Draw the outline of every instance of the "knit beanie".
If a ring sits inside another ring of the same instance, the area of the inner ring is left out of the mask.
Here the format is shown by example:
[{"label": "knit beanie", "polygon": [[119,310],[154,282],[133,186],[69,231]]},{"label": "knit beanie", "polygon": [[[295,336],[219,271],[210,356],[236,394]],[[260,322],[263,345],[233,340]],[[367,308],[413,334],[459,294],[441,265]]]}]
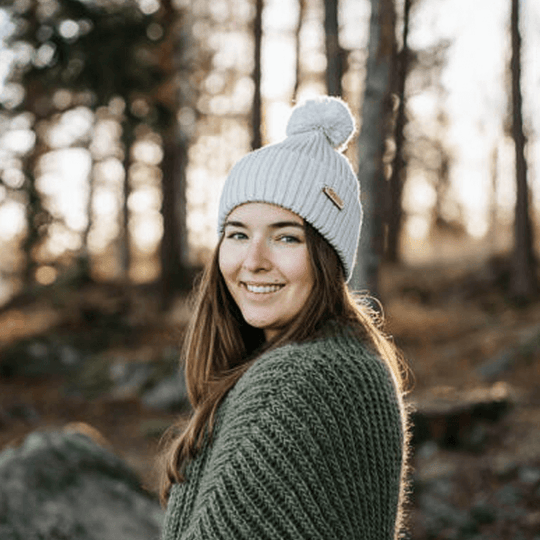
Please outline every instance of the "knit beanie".
[{"label": "knit beanie", "polygon": [[278,205],[295,213],[313,226],[329,243],[336,251],[342,263],[347,282],[352,275],[362,220],[362,210],[359,198],[359,184],[349,161],[342,153],[355,131],[355,123],[348,107],[342,100],[332,97],[322,97],[294,107],[286,129],[287,138],[281,142],[263,147],[246,155],[233,166],[225,182],[219,203],[218,230],[221,235],[227,217],[234,208],[247,202],[264,202]]}]

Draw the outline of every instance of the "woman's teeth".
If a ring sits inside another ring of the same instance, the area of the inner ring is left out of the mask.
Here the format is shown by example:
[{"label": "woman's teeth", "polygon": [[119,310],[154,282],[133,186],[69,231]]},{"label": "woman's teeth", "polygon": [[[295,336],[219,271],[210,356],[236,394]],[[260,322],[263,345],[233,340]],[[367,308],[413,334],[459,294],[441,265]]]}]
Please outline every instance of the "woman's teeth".
[{"label": "woman's teeth", "polygon": [[251,292],[256,293],[270,293],[278,291],[282,286],[280,285],[254,285],[246,284],[246,288]]}]

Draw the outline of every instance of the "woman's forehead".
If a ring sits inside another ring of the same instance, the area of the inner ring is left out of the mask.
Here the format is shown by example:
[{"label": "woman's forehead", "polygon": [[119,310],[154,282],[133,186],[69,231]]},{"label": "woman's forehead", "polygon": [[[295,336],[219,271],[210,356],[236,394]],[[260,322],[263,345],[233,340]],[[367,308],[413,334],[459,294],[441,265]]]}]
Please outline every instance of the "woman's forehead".
[{"label": "woman's forehead", "polygon": [[305,223],[303,219],[295,213],[285,208],[274,204],[263,202],[250,202],[238,206],[233,209],[226,220],[226,224],[231,221],[250,222],[295,222],[301,224]]}]

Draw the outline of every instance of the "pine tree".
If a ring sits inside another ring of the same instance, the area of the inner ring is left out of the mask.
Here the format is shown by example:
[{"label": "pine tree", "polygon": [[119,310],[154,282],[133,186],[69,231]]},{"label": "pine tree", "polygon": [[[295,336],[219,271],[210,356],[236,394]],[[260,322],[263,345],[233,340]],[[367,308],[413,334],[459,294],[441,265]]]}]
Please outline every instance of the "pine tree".
[{"label": "pine tree", "polygon": [[516,178],[516,200],[514,230],[514,247],[512,257],[510,289],[513,297],[518,301],[528,301],[538,290],[536,271],[536,265],[533,248],[533,235],[530,212],[529,191],[527,177],[527,164],[525,156],[526,138],[524,130],[523,113],[523,102],[521,86],[521,45],[519,0],[512,0],[511,7],[511,34],[512,52],[510,68],[511,74],[512,131],[515,148]]},{"label": "pine tree", "polygon": [[354,270],[351,285],[352,290],[366,290],[373,296],[377,296],[379,287],[378,280],[383,247],[383,225],[387,183],[384,170],[383,159],[390,128],[391,107],[392,71],[395,41],[395,10],[393,0],[372,0],[366,81],[361,117],[362,124],[358,142],[359,167],[358,172],[364,216],[356,266]]}]

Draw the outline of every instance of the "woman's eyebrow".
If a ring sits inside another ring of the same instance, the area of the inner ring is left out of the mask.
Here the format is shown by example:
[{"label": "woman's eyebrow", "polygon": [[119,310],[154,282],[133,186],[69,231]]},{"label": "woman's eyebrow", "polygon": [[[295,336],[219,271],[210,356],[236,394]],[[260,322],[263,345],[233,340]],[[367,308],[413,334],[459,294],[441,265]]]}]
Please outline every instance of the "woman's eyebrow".
[{"label": "woman's eyebrow", "polygon": [[[298,228],[304,230],[304,224],[294,221],[281,221],[279,222],[272,223],[268,226],[273,229],[278,229],[288,227],[293,227]],[[234,227],[247,228],[247,225],[240,221],[225,221],[224,228],[228,226]]]},{"label": "woman's eyebrow", "polygon": [[247,228],[245,224],[239,221],[226,221],[224,224],[224,228],[228,227],[226,226],[238,227]]},{"label": "woman's eyebrow", "polygon": [[272,223],[270,226],[271,228],[276,229],[288,227],[295,227],[303,230],[305,226],[301,223],[294,221],[279,221],[281,222]]}]

